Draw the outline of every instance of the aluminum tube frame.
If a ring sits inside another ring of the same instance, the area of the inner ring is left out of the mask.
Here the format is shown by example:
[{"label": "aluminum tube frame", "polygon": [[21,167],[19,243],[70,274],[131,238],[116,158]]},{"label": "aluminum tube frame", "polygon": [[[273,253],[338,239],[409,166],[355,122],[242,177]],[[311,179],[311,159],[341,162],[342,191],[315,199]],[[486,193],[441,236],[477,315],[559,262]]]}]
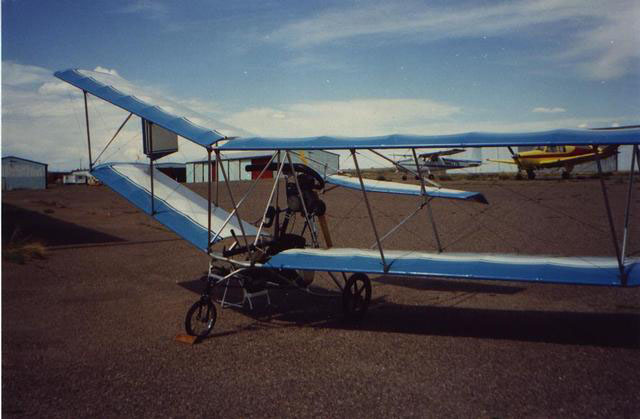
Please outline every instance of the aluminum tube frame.
[{"label": "aluminum tube frame", "polygon": [[[425,203],[421,203],[423,204],[420,204],[416,210],[415,210],[409,215],[402,220],[395,226],[380,238],[380,242],[382,242],[410,219],[414,216],[424,207]],[[371,249],[375,247],[377,243],[374,242],[369,248]]]},{"label": "aluminum tube frame", "polygon": [[[256,245],[260,237],[264,224],[266,220],[266,217],[269,207],[271,204],[281,176],[284,165],[284,161],[281,161],[270,195],[259,227],[258,232],[254,241],[254,245]],[[281,154],[278,150],[278,156]]]},{"label": "aluminum tube frame", "polygon": [[87,95],[87,91],[83,90],[84,101],[85,111],[85,117],[87,136],[88,149],[89,167],[89,171],[91,171],[93,166],[92,161],[92,160],[90,133],[89,117],[88,110]]},{"label": "aluminum tube frame", "polygon": [[[154,190],[154,169],[153,160],[152,156],[149,156],[150,179],[151,197],[151,215],[155,214]],[[149,126],[148,124],[149,130],[148,134],[149,136],[149,142],[151,153],[153,149],[153,144],[152,127],[153,123],[149,121]],[[143,123],[144,125],[144,120]]]},{"label": "aluminum tube frame", "polygon": [[442,253],[442,248],[440,240],[435,221],[433,215],[431,206],[430,201],[427,195],[422,174],[415,149],[412,149],[412,153],[414,158],[419,175],[419,177],[421,184],[421,191],[423,195],[424,202],[426,203],[429,217],[431,222],[439,253]]},{"label": "aluminum tube frame", "polygon": [[[238,211],[239,208],[247,197],[251,194],[261,177],[264,173],[270,164],[273,160],[277,153],[274,153],[270,160],[260,173],[258,177],[252,184],[249,189],[236,205],[233,197],[231,191],[230,186],[227,180],[226,173],[223,167],[221,169],[223,174],[230,198],[232,202],[233,208],[232,212],[228,215],[223,224],[220,228],[216,233],[212,240],[216,240],[220,235],[222,231],[226,226],[232,217],[236,214],[242,234],[245,240],[245,244],[248,248],[248,242],[244,230],[241,219],[239,218]],[[219,164],[219,156],[220,152],[216,149],[217,164]]]},{"label": "aluminum tube frame", "polygon": [[344,286],[339,283],[341,282],[339,282],[331,271],[327,271],[327,273],[331,278],[336,285],[340,290],[340,291],[344,291]]},{"label": "aluminum tube frame", "polygon": [[320,248],[314,224],[312,224],[310,215],[309,214],[304,201],[304,196],[298,181],[298,176],[297,176],[290,156],[290,152],[287,150],[285,152],[288,163],[293,176],[303,209],[304,214],[306,222],[309,227],[309,229],[314,247],[316,248]]},{"label": "aluminum tube frame", "polygon": [[626,276],[624,268],[622,261],[620,250],[614,225],[612,213],[609,202],[608,195],[602,171],[601,164],[601,159],[599,155],[596,159],[596,163],[598,171],[606,209],[607,215],[617,259],[619,269],[621,277],[620,277],[622,286],[626,285]]},{"label": "aluminum tube frame", "polygon": [[[249,251],[250,255],[253,253],[249,247],[248,241],[244,230],[243,223],[239,216],[237,212],[237,208],[227,177],[224,167],[220,164],[221,160],[220,151],[216,149],[215,151],[217,164],[221,166],[220,167],[222,172],[226,187],[234,209],[231,215],[235,213],[242,234],[248,251]],[[230,218],[230,216],[217,234],[216,237],[219,235],[226,224]]]},{"label": "aluminum tube frame", "polygon": [[115,139],[122,129],[126,124],[133,114],[129,112],[129,114],[122,124],[119,127],[116,132],[104,148],[100,153],[93,163],[94,165],[99,160],[102,155]]},{"label": "aluminum tube frame", "polygon": [[373,230],[381,257],[384,273],[388,272],[389,267],[386,262],[383,249],[377,230],[368,198],[357,159],[355,149],[350,149],[360,183],[362,192],[372,226]]},{"label": "aluminum tube frame", "polygon": [[207,254],[210,254],[211,250],[211,218],[212,214],[211,193],[212,172],[211,160],[211,156],[212,150],[208,146],[207,150],[208,168],[208,180],[207,195],[208,213],[207,224],[208,228],[207,245]]},{"label": "aluminum tube frame", "polygon": [[[321,162],[307,155],[305,157],[306,159],[319,165],[324,167],[324,178],[326,178],[326,172],[329,167],[327,162]],[[299,157],[301,157],[301,153],[299,153],[293,150],[289,150],[291,153]],[[339,169],[331,166],[330,168],[336,172],[339,172]]]},{"label": "aluminum tube frame", "polygon": [[621,254],[622,260],[622,264],[624,265],[626,254],[629,232],[629,220],[631,212],[631,202],[636,159],[636,154],[638,150],[638,146],[633,144],[631,163],[629,174],[627,196],[625,212],[623,238]]}]

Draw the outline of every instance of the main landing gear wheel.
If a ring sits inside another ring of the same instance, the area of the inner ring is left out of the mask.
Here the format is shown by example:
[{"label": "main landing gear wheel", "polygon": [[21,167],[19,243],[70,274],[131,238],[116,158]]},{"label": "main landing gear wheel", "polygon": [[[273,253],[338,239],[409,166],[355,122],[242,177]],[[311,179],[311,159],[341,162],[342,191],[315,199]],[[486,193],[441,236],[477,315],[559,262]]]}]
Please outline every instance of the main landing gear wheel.
[{"label": "main landing gear wheel", "polygon": [[215,306],[211,300],[207,298],[208,299],[201,299],[193,304],[187,312],[185,320],[185,328],[188,335],[194,336],[200,338],[206,337],[212,330],[215,324],[217,317],[217,312]]},{"label": "main landing gear wheel", "polygon": [[528,170],[526,171],[528,179],[531,180],[535,179],[536,175],[534,170]]},{"label": "main landing gear wheel", "polygon": [[371,282],[367,275],[360,273],[355,273],[346,282],[343,293],[343,310],[345,318],[351,320],[361,319],[365,315],[371,299]]}]

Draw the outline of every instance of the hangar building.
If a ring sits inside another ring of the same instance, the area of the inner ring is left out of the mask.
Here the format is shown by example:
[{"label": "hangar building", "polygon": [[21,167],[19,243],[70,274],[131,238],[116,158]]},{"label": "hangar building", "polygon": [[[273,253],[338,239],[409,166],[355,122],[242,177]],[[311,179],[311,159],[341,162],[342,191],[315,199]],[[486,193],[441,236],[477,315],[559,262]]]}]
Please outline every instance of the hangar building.
[{"label": "hangar building", "polygon": [[[273,153],[255,152],[236,152],[222,154],[222,164],[227,176],[230,181],[247,180],[256,179],[260,173],[260,170],[254,171],[247,171],[246,166],[254,164],[267,164]],[[291,156],[292,162],[297,163],[303,163],[309,166],[321,174],[328,174],[335,173],[339,168],[339,155],[335,153],[329,152],[322,150],[306,150],[304,151],[292,151]],[[207,160],[200,160],[186,163],[186,183],[206,182],[208,178],[207,169]],[[218,179],[223,180],[222,172],[220,168],[216,168],[216,162],[214,158],[212,161],[212,178],[214,182]],[[273,178],[275,172],[267,171],[262,178]],[[286,160],[285,154],[281,154],[282,158]],[[278,162],[277,157],[274,161]]]},{"label": "hangar building", "polygon": [[2,157],[2,191],[8,191],[16,189],[46,189],[47,181],[47,174],[48,166],[47,164],[13,156]]}]

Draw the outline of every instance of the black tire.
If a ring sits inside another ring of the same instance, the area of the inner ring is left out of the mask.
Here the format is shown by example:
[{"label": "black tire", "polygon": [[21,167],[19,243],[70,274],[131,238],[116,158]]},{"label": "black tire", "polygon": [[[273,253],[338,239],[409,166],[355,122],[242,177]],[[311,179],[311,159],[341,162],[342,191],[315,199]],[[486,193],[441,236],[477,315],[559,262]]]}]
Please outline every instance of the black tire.
[{"label": "black tire", "polygon": [[561,177],[566,180],[566,179],[570,179],[571,176],[569,172],[563,171]]},{"label": "black tire", "polygon": [[536,175],[534,170],[527,170],[527,176],[529,180],[531,180],[535,179]]},{"label": "black tire", "polygon": [[360,273],[354,273],[347,281],[343,293],[343,310],[345,318],[351,320],[358,320],[363,318],[368,308],[371,298],[371,282],[367,275]]},{"label": "black tire", "polygon": [[217,319],[217,313],[214,303],[209,299],[200,299],[191,306],[186,315],[185,322],[185,329],[188,335],[204,338],[212,331]]}]

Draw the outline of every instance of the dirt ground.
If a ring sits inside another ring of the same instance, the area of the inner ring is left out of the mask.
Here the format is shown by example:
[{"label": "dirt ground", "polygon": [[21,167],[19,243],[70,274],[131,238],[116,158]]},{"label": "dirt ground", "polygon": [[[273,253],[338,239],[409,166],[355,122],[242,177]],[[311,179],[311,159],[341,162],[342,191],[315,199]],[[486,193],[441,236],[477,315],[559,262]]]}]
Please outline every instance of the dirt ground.
[{"label": "dirt ground", "polygon": [[[358,325],[342,321],[340,299],[295,291],[271,292],[275,307],[269,310],[260,299],[255,310],[221,310],[212,337],[192,346],[176,342],[187,309],[198,297],[208,258],[105,187],[61,186],[42,191],[15,191],[2,194],[3,254],[7,244],[38,240],[46,245],[46,258],[4,259],[2,265],[2,412],[4,416],[85,417],[89,416],[326,417],[414,416],[419,417],[639,417],[640,411],[640,289],[387,277],[373,278],[373,300],[367,317]],[[446,182],[443,186],[483,192],[490,205],[434,199],[433,208],[444,250],[557,255],[614,255],[599,183],[595,179],[543,180],[471,180]],[[340,247],[368,247],[375,241],[360,193],[336,188],[324,194],[333,241]],[[436,246],[428,216],[423,210],[384,243],[388,248],[434,250]],[[373,194],[369,195],[382,233],[419,205],[415,198]],[[621,177],[606,182],[620,238],[627,182]],[[640,187],[634,190],[630,254],[640,256]],[[258,220],[270,183],[260,183],[254,205],[241,208],[245,220]],[[333,291],[324,273],[314,284]],[[233,185],[236,198],[249,187],[245,182]],[[205,194],[205,185],[194,185],[197,191]]]}]

